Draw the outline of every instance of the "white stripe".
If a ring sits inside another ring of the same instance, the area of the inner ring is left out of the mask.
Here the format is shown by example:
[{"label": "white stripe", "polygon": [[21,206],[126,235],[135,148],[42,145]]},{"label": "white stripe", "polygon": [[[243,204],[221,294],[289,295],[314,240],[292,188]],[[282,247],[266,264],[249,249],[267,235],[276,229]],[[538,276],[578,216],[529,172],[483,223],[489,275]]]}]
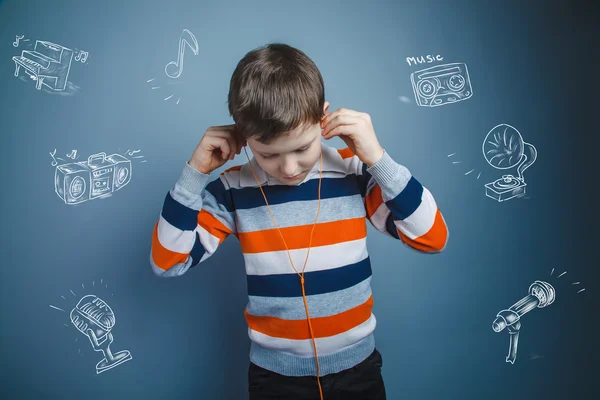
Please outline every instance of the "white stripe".
[{"label": "white stripe", "polygon": [[158,239],[161,245],[169,251],[186,254],[190,252],[193,246],[195,239],[195,232],[191,231],[183,231],[172,225],[160,214],[157,228],[158,232]]},{"label": "white stripe", "polygon": [[202,258],[202,262],[206,258],[214,253],[219,245],[219,238],[211,234],[205,229],[202,226],[198,225],[196,229],[198,233],[200,241],[206,252]]},{"label": "white stripe", "polygon": [[[370,318],[363,323],[343,333],[329,337],[315,339],[317,354],[328,354],[336,352],[359,341],[374,331],[376,324],[375,316],[371,314]],[[267,348],[285,352],[302,357],[309,357],[314,355],[313,344],[311,339],[301,340],[294,340],[272,337],[253,330],[249,328],[248,333],[251,340]]]},{"label": "white stripe", "polygon": [[395,221],[396,225],[401,232],[406,235],[409,239],[413,240],[427,233],[432,227],[434,223],[437,210],[437,205],[432,195],[429,190],[423,187],[423,192],[421,200],[421,203],[413,213],[402,221]]},{"label": "white stripe", "polygon": [[382,202],[370,219],[371,222],[376,229],[381,232],[387,232],[386,227],[386,222],[387,218],[390,213],[389,209],[384,202]]},{"label": "white stripe", "polygon": [[162,246],[167,250],[179,253],[186,254],[190,253],[194,244],[196,236],[196,232],[198,232],[200,240],[207,253],[211,254],[215,251],[219,244],[219,239],[215,236],[211,234],[198,224],[195,231],[183,231],[172,225],[160,215],[158,225],[158,239]]},{"label": "white stripe", "polygon": [[[323,160],[323,171],[339,171],[343,172],[347,174],[359,174],[359,166],[361,163],[359,159],[356,155],[344,159],[339,153],[337,149],[328,146],[322,143]],[[317,166],[318,169],[318,163]]]},{"label": "white stripe", "polygon": [[[359,262],[368,257],[366,238],[324,246],[311,247],[309,256],[306,267],[305,272],[327,270]],[[296,273],[292,267],[286,250],[272,252],[244,254],[247,275],[268,275],[275,274]],[[297,271],[301,273],[307,253],[307,249],[298,249],[296,250],[290,250],[290,256]]]}]

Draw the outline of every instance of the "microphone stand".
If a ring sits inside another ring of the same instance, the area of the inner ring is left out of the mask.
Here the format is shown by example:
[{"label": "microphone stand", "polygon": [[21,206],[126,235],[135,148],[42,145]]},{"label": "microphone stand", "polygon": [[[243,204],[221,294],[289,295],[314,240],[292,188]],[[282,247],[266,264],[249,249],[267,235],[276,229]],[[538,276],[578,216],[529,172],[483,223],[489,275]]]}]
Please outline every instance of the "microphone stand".
[{"label": "microphone stand", "polygon": [[506,328],[509,333],[510,342],[508,354],[505,361],[514,364],[516,359],[519,334],[521,326],[520,317],[535,308],[543,308],[553,303],[555,299],[555,290],[548,282],[536,281],[529,287],[529,295],[523,298],[513,305],[508,309],[500,311],[492,324],[492,329],[496,332],[500,332]]},{"label": "microphone stand", "polygon": [[88,337],[95,351],[101,351],[104,355],[104,359],[97,363],[96,367],[97,375],[105,371],[132,359],[131,353],[127,350],[118,351],[114,356],[110,350],[110,345],[113,341],[113,334],[109,331],[103,341],[99,343],[97,337],[92,329],[87,330]]}]

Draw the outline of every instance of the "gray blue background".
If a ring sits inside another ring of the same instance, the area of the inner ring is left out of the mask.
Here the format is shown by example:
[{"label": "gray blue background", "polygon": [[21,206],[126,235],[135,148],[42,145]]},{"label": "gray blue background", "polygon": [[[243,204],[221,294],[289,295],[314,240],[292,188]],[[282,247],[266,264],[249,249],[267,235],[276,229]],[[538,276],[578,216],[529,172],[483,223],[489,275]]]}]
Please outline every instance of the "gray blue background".
[{"label": "gray blue background", "polygon": [[[163,201],[205,130],[212,125],[231,124],[226,102],[230,77],[237,63],[248,51],[269,42],[284,42],[305,51],[321,69],[331,110],[343,107],[369,113],[381,143],[398,163],[404,164],[433,193],[450,229],[447,250],[434,256],[417,253],[369,228],[368,245],[373,264],[377,346],[383,356],[383,373],[389,399],[592,399],[598,394],[597,267],[597,124],[593,122],[597,99],[598,15],[580,5],[557,5],[552,2],[398,1],[54,1],[8,0],[0,3],[0,122],[2,198],[1,343],[0,398],[13,399],[246,399],[249,342],[243,312],[246,301],[246,279],[239,243],[232,236],[211,259],[180,278],[164,280],[153,275],[148,262],[152,231]],[[92,200],[77,206],[66,205],[54,192],[54,169],[49,151],[63,157],[75,148],[82,161],[95,152],[122,153],[138,148],[146,163],[134,162],[132,182],[108,199]],[[528,197],[499,203],[485,196],[484,185],[503,175],[485,162],[480,149],[488,130],[501,123],[513,125],[538,151],[538,159],[526,172]],[[87,64],[73,62],[68,81],[80,89],[71,96],[35,90],[34,82],[14,77],[13,57],[25,49],[12,47],[16,34],[90,52]],[[409,76],[413,71],[432,65],[408,66],[404,58],[431,55],[468,65],[474,97],[448,106],[429,108],[416,106]],[[82,295],[92,293],[107,301],[116,314],[112,351],[130,350],[134,359],[97,376],[94,366],[102,357],[70,323],[68,313]],[[491,326],[497,312],[524,297],[533,280],[545,280],[556,287],[556,303],[523,316],[517,363],[507,364],[508,332],[494,333]],[[189,29],[199,41],[199,55],[186,51],[181,85],[167,85],[163,66],[176,58],[181,30]],[[330,145],[342,149],[344,142],[335,138]],[[226,166],[244,163],[243,154]]]}]

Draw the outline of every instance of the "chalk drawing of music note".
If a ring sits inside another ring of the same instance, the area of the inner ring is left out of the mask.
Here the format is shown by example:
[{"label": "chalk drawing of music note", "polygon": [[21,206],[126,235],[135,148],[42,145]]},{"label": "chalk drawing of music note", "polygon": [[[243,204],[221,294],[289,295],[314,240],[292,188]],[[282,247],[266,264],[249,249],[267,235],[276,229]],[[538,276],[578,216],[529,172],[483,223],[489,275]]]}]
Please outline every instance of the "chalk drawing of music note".
[{"label": "chalk drawing of music note", "polygon": [[58,163],[55,158],[54,156],[56,153],[56,148],[53,153],[51,152],[48,153],[52,156],[53,162],[50,164],[53,166],[57,166],[58,164]]},{"label": "chalk drawing of music note", "polygon": [[76,159],[77,155],[77,150],[72,150],[71,153],[66,155],[66,157],[70,158],[74,160]]},{"label": "chalk drawing of music note", "polygon": [[78,51],[75,57],[75,61],[81,61],[81,63],[85,63],[89,54],[88,52],[82,51]]},{"label": "chalk drawing of music note", "polygon": [[[172,61],[168,63],[165,67],[165,72],[167,76],[174,79],[178,78],[181,74],[183,69],[183,64],[185,48],[185,45],[189,46],[192,52],[196,55],[198,55],[199,49],[198,43],[196,38],[188,29],[184,29],[180,37],[179,44],[179,48],[178,57],[177,61]],[[173,66],[177,68],[176,74],[169,73],[169,69],[173,68],[169,66]]]},{"label": "chalk drawing of music note", "polygon": [[16,35],[16,41],[12,43],[14,47],[18,47],[19,45],[19,41],[24,38],[24,35],[18,36],[20,35]]}]

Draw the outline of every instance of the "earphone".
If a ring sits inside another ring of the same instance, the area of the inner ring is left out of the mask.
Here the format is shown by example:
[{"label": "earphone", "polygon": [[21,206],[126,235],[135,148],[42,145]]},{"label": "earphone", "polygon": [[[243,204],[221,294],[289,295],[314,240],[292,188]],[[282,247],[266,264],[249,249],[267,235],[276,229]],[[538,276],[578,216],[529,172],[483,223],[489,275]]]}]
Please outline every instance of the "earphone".
[{"label": "earphone", "polygon": [[286,242],[272,213],[265,194],[252,166],[245,147],[244,146],[244,151],[248,160],[248,163],[265,201],[268,211],[275,226],[284,244],[292,267],[296,272],[300,278],[303,298],[310,334],[313,345],[317,374],[317,381],[321,400],[323,400],[323,395],[320,380],[320,368],[318,360],[317,349],[309,313],[304,283],[304,273],[310,252],[312,242],[312,238],[316,225],[320,211],[321,182],[322,178],[322,149],[320,155],[319,181],[318,190],[318,204],[317,213],[311,232],[308,249],[303,268],[301,274],[297,271],[294,265]]}]

